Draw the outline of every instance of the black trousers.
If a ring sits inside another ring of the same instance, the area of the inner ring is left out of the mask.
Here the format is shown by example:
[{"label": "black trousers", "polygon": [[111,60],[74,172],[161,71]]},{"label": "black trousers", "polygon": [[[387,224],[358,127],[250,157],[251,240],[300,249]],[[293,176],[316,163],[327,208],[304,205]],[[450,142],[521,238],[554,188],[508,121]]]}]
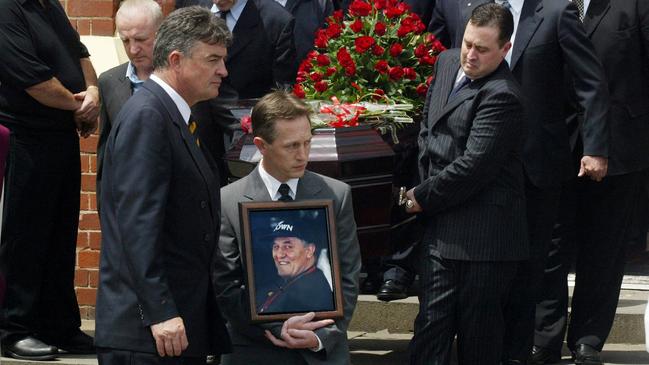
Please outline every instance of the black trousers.
[{"label": "black trousers", "polygon": [[206,357],[199,358],[189,357],[161,357],[156,354],[140,352],[136,352],[125,350],[119,350],[107,348],[97,348],[98,365],[206,365]]},{"label": "black trousers", "polygon": [[[560,213],[549,252],[540,298],[536,308],[535,345],[549,349],[557,353],[561,351],[565,332],[568,327],[567,344],[572,349],[579,344],[588,344],[601,351],[612,325],[617,307],[625,260],[625,232],[631,220],[633,202],[640,196],[640,172],[624,175],[607,177],[599,183],[586,178],[579,178],[567,183],[562,192]],[[568,294],[567,277],[573,262],[576,262],[576,279],[568,325]]]},{"label": "black trousers", "polygon": [[561,188],[537,188],[526,178],[526,205],[530,251],[530,259],[520,263],[517,270],[506,308],[505,315],[506,327],[503,348],[503,360],[511,359],[520,361],[524,363],[530,355],[533,343],[535,314],[535,308],[543,277],[547,254],[558,209],[560,196]]},{"label": "black trousers", "polygon": [[514,274],[517,266],[517,262],[475,262],[450,260],[439,257],[438,253],[431,250],[422,257],[420,277],[421,283],[420,300],[420,309],[415,322],[414,336],[410,344],[410,364],[443,365],[450,364],[452,343],[457,334],[458,364],[475,365],[496,365],[500,363],[504,328],[503,311]]},{"label": "black trousers", "polygon": [[80,317],[74,287],[75,253],[79,211],[80,175],[79,141],[76,132],[72,129],[66,131],[45,133],[12,129],[12,139],[8,166],[4,212],[5,218],[0,246],[0,266],[6,279],[7,291],[0,315],[0,333],[5,340],[27,334],[38,333],[58,338],[80,328]]}]

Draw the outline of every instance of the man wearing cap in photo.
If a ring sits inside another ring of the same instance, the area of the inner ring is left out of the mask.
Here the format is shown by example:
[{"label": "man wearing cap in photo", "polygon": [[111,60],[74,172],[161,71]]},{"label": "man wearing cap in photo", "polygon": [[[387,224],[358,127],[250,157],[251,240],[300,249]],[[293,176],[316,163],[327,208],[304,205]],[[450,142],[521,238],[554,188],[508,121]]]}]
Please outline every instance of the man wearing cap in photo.
[{"label": "man wearing cap in photo", "polygon": [[[222,358],[222,365],[235,364],[253,365],[258,364],[346,364],[350,363],[347,329],[356,304],[358,292],[358,278],[361,262],[352,205],[351,189],[347,184],[306,170],[312,135],[309,117],[311,110],[306,104],[293,95],[283,91],[277,91],[264,96],[253,109],[251,117],[255,144],[263,157],[257,167],[247,176],[221,189],[221,204],[222,210],[219,249],[220,255],[215,255],[214,282],[218,304],[224,311],[233,344],[233,353]],[[243,276],[246,269],[241,255],[242,233],[240,228],[238,203],[247,201],[294,200],[300,201],[307,199],[333,199],[336,230],[336,241],[340,267],[344,317],[334,320],[313,321],[314,313],[291,317],[284,322],[267,323],[262,325],[251,325],[247,309],[249,305]]]},{"label": "man wearing cap in photo", "polygon": [[272,240],[272,258],[277,271],[278,279],[265,286],[257,291],[257,311],[261,314],[267,314],[287,312],[326,311],[334,310],[332,290],[322,270],[316,265],[319,251],[316,240],[312,238],[308,228],[304,222],[283,220],[273,224],[273,232],[264,238],[264,242]]}]

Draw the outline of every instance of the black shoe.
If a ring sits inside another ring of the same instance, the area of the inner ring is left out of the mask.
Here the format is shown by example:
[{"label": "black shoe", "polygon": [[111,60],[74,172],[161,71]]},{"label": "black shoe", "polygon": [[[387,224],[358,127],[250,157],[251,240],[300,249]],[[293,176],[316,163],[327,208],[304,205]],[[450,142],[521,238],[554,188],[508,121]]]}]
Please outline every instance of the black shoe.
[{"label": "black shoe", "polygon": [[93,338],[80,330],[76,330],[75,332],[64,337],[55,337],[51,335],[42,337],[43,340],[56,346],[61,350],[71,354],[92,354],[97,353],[93,343]]},{"label": "black shoe", "polygon": [[406,286],[394,280],[391,279],[384,282],[380,288],[377,294],[377,299],[384,301],[389,301],[403,299],[408,298]]},{"label": "black shoe", "polygon": [[576,365],[603,365],[603,362],[601,361],[600,354],[596,349],[589,345],[585,344],[578,344],[575,350],[572,351],[574,361]]},{"label": "black shoe", "polygon": [[554,352],[547,348],[533,346],[531,354],[527,364],[531,365],[535,365],[552,364],[560,362],[561,358],[560,353]]},{"label": "black shoe", "polygon": [[56,359],[58,353],[58,349],[43,342],[38,339],[31,336],[26,336],[3,347],[3,351],[4,355],[14,358],[24,360],[43,361]]}]

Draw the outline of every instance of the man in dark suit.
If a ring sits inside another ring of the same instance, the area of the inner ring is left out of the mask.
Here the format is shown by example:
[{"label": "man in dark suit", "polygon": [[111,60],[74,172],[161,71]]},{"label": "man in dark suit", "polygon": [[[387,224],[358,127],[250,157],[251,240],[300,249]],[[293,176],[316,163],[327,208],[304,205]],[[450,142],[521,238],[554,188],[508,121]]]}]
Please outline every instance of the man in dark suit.
[{"label": "man in dark suit", "polygon": [[190,118],[190,106],[199,101],[217,97],[221,80],[227,75],[225,67],[226,47],[232,38],[223,21],[215,18],[206,8],[189,7],[175,11],[164,20],[157,34],[153,54],[154,72],[137,93],[127,101],[118,116],[106,143],[101,199],[102,248],[96,314],[96,340],[99,364],[204,364],[207,354],[218,354],[229,350],[229,339],[218,307],[215,302],[209,273],[219,230],[219,201],[218,180],[199,147],[200,142],[193,134],[195,127]]},{"label": "man in dark suit", "polygon": [[304,60],[309,52],[314,49],[315,34],[318,29],[323,27],[326,18],[332,15],[335,6],[331,0],[275,0],[284,6],[286,10],[292,14],[295,20],[294,34],[296,53],[298,64]]},{"label": "man in dark suit", "polygon": [[[565,122],[566,110],[570,93],[574,91],[579,109],[585,111],[580,133],[583,137],[583,154],[580,158],[580,174],[599,181],[606,174],[608,150],[608,126],[607,122],[608,94],[601,65],[579,19],[577,7],[567,0],[497,0],[513,12],[515,26],[512,49],[507,57],[512,73],[521,86],[525,116],[523,159],[526,180],[525,189],[530,245],[530,260],[520,266],[507,310],[507,329],[505,341],[505,360],[525,362],[532,349],[535,305],[540,289],[549,244],[558,209],[561,184],[574,176],[569,140],[569,132]],[[433,15],[432,24],[443,24],[434,33],[443,40],[448,33],[451,46],[473,8],[491,0],[438,0]]]},{"label": "man in dark suit", "polygon": [[[304,170],[308,160],[311,139],[310,108],[295,96],[283,91],[277,91],[263,97],[252,110],[252,124],[255,144],[263,156],[258,166],[247,176],[221,189],[222,205],[221,231],[219,242],[220,255],[216,256],[214,279],[218,303],[224,309],[233,343],[233,354],[223,357],[223,364],[259,365],[268,364],[350,364],[347,330],[356,304],[358,291],[358,278],[361,262],[352,205],[351,188],[345,183]],[[248,304],[243,275],[245,268],[241,251],[242,233],[240,228],[238,202],[281,200],[303,200],[307,199],[333,199],[343,302],[344,319],[313,321],[313,313],[293,317],[282,323],[277,322],[260,325],[250,325],[247,312]]]},{"label": "man in dark suit", "polygon": [[175,8],[178,9],[182,7],[186,7],[196,5],[206,7],[210,7],[212,2],[210,1],[212,0],[176,0],[175,3]]},{"label": "man in dark suit", "polygon": [[[560,357],[565,332],[568,327],[567,346],[574,352],[576,364],[602,364],[599,354],[610,331],[617,307],[625,260],[625,234],[630,222],[631,207],[640,194],[638,187],[641,172],[649,167],[649,53],[649,3],[641,0],[616,1],[604,0],[592,0],[585,3],[584,27],[604,67],[611,99],[609,114],[610,135],[608,175],[599,184],[583,177],[571,180],[563,188],[558,228],[549,253],[540,301],[537,305],[534,347],[531,363],[538,364],[557,362]],[[567,275],[576,257],[576,281],[572,300],[569,326],[567,313],[568,299]],[[574,155],[581,154],[582,137],[578,137]]]},{"label": "man in dark suit", "polygon": [[97,172],[96,181],[98,198],[100,193],[105,145],[111,130],[112,125],[122,107],[134,92],[140,89],[153,71],[153,45],[156,33],[163,19],[163,15],[159,5],[154,0],[125,0],[121,5],[115,16],[115,22],[118,34],[123,43],[129,61],[106,71],[99,76],[99,90],[102,103],[100,111],[100,133],[97,148]]},{"label": "man in dark suit", "polygon": [[512,16],[505,8],[494,4],[486,4],[474,10],[467,25],[461,50],[455,49],[441,53],[436,66],[436,76],[427,95],[419,137],[419,168],[421,183],[407,192],[406,210],[411,213],[419,213],[424,229],[422,248],[420,310],[415,322],[415,332],[410,347],[410,364],[450,364],[450,351],[457,334],[458,362],[462,364],[496,364],[500,362],[504,329],[504,306],[519,262],[528,257],[523,175],[520,157],[522,142],[522,105],[519,99],[520,91],[504,60],[511,45],[510,38],[513,28]]},{"label": "man in dark suit", "polygon": [[275,88],[292,84],[296,76],[297,64],[295,46],[293,33],[295,22],[290,13],[279,4],[274,1],[260,0],[213,0],[214,4],[211,10],[224,19],[233,34],[233,43],[228,49],[228,57],[226,64],[228,75],[221,87],[219,99],[224,100],[258,98]]}]

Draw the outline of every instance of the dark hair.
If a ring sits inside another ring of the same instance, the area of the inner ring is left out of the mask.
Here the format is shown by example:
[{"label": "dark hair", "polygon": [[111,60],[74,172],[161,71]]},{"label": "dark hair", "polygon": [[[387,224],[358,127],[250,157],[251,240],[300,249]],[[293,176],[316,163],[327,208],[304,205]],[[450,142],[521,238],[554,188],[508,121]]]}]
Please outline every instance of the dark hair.
[{"label": "dark hair", "polygon": [[153,65],[154,69],[164,68],[168,67],[168,59],[169,54],[176,50],[182,53],[187,57],[191,57],[193,48],[198,41],[203,42],[211,45],[220,44],[226,47],[232,42],[232,35],[223,20],[211,13],[209,9],[197,6],[191,6],[176,10],[169,15],[161,24],[156,36],[153,54]]},{"label": "dark hair", "polygon": [[482,27],[488,26],[499,29],[499,35],[498,40],[501,47],[508,41],[510,40],[513,33],[514,25],[513,17],[510,11],[503,6],[495,3],[486,3],[475,8],[472,12],[469,23],[475,26]]},{"label": "dark hair", "polygon": [[269,143],[273,143],[275,136],[275,121],[279,119],[293,119],[304,116],[310,121],[309,117],[312,112],[311,108],[299,98],[290,92],[284,91],[274,91],[261,98],[257,104],[253,107],[251,115],[251,121],[254,136],[262,138]]}]

